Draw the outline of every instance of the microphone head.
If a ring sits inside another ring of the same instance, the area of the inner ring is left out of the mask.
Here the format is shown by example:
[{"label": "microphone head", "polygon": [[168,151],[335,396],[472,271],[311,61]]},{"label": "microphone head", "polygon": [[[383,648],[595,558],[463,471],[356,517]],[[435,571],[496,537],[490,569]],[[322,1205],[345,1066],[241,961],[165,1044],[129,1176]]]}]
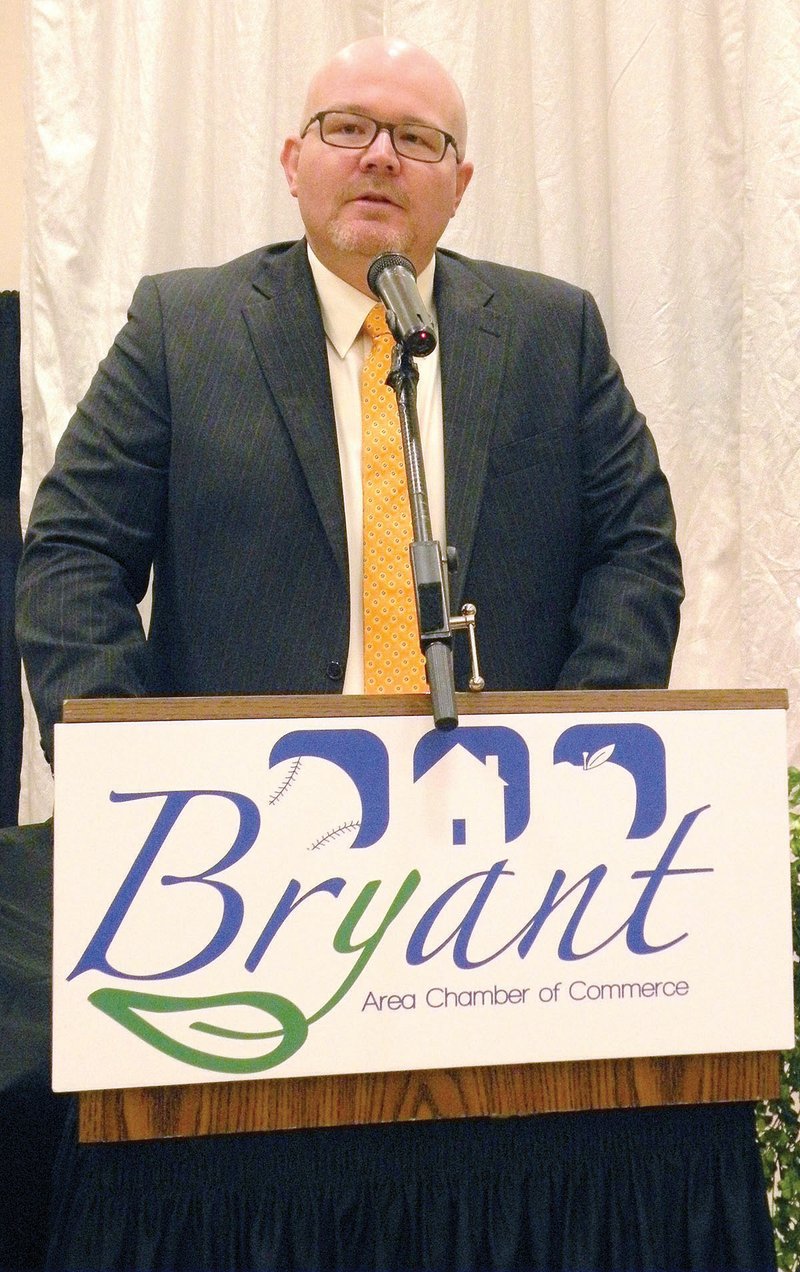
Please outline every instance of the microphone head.
[{"label": "microphone head", "polygon": [[368,270],[367,281],[369,288],[378,299],[382,299],[376,288],[377,281],[386,270],[399,267],[408,271],[415,281],[417,277],[416,271],[412,262],[404,255],[393,253],[384,253],[373,260]]},{"label": "microphone head", "polygon": [[405,351],[415,356],[425,356],[434,350],[437,342],[434,324],[424,307],[416,285],[417,274],[413,263],[404,255],[393,253],[385,253],[373,260],[368,271],[367,280],[370,290],[385,305],[387,324],[396,341],[404,346]]}]

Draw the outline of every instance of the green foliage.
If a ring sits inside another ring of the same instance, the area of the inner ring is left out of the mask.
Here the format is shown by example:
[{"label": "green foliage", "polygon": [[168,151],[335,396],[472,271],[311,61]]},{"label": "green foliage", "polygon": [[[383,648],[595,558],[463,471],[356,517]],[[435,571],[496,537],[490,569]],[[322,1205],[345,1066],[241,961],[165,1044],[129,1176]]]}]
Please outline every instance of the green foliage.
[{"label": "green foliage", "polygon": [[[794,1050],[783,1054],[780,1095],[778,1099],[762,1103],[757,1107],[757,1126],[764,1172],[770,1193],[778,1266],[788,1272],[795,1272],[800,1265],[800,1045],[796,1044]],[[792,888],[795,1012],[795,1035],[800,1037],[800,1022],[797,1015],[800,1004],[800,770],[791,767],[788,774]]]}]

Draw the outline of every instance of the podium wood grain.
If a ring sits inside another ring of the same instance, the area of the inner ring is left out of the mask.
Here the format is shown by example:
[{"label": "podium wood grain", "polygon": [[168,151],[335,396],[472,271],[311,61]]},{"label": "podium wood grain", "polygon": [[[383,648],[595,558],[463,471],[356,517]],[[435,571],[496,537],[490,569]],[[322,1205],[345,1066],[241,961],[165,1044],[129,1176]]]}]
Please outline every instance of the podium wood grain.
[{"label": "podium wood grain", "polygon": [[[430,715],[430,701],[427,695],[399,695],[367,696],[331,694],[317,695],[87,699],[70,699],[63,704],[64,723],[94,723],[207,719],[301,718],[350,718],[359,716]],[[458,715],[493,714],[586,713],[672,711],[788,709],[788,693],[785,689],[733,690],[642,690],[564,691],[456,694]]]},{"label": "podium wood grain", "polygon": [[82,1142],[136,1140],[373,1123],[485,1116],[507,1116],[552,1112],[754,1100],[776,1096],[779,1088],[778,1052],[548,1063],[477,1068],[260,1080],[80,1093],[79,1137]]},{"label": "podium wood grain", "polygon": [[[779,1052],[756,1052],[687,1056],[633,1058],[297,1078],[280,1078],[79,1093],[79,1139],[83,1142],[134,1140],[474,1116],[514,1116],[534,1113],[755,1100],[779,1094]],[[63,720],[69,724],[198,719],[317,718],[429,714],[427,695],[373,697],[289,696],[71,700],[64,704]],[[638,690],[457,695],[459,714],[588,713],[690,710],[742,710],[787,709],[789,697],[784,689],[693,691]]]}]

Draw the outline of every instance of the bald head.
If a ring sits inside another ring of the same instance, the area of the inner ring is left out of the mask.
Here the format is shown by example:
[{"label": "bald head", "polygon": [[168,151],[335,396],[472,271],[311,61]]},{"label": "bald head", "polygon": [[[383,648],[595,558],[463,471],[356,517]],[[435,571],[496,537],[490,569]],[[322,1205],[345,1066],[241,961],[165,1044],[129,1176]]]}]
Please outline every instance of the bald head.
[{"label": "bald head", "polygon": [[[388,251],[409,255],[419,273],[429,262],[441,234],[458,207],[472,174],[472,165],[464,160],[467,130],[464,104],[460,91],[444,67],[426,51],[399,39],[369,38],[347,46],[316,73],[309,86],[299,135],[287,138],[280,156],[291,192],[298,200],[308,242],[320,260],[341,278],[368,294],[367,271],[374,257]],[[441,157],[431,161],[428,154],[398,153],[394,145],[394,129],[402,126],[404,137],[413,136],[415,124],[438,130],[448,136]],[[320,115],[351,115],[368,118],[378,125],[370,142],[358,143],[359,120],[340,121],[342,138],[324,131]]]},{"label": "bald head", "polygon": [[385,82],[402,81],[410,92],[418,91],[421,99],[437,101],[440,113],[439,118],[425,121],[437,124],[456,138],[459,156],[464,157],[467,138],[467,122],[465,105],[460,89],[441,63],[424,49],[400,38],[387,39],[375,36],[356,41],[341,50],[313,76],[307,92],[301,126],[318,110],[331,108],[331,92],[340,92],[347,83],[357,90],[368,76],[382,78]]}]

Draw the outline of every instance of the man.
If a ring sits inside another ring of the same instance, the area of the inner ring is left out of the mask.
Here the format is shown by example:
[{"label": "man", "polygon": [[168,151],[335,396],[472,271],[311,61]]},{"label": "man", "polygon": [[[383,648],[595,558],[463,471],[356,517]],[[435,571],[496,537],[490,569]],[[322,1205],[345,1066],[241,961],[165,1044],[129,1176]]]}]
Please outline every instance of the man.
[{"label": "man", "polygon": [[[423,298],[435,307],[441,351],[421,365],[420,404],[434,524],[460,552],[452,604],[468,599],[478,604],[483,670],[489,689],[665,685],[668,676],[683,593],[670,498],[649,433],[621,381],[592,299],[566,284],[435,250],[470,181],[463,100],[449,76],[430,55],[401,41],[368,40],[341,51],[310,85],[300,131],[283,145],[282,163],[306,227],[305,242],[278,245],[213,270],[185,271],[142,282],[124,327],[68,429],[34,506],[20,579],[19,635],[48,753],[63,698],[82,695],[331,692],[363,688],[361,426],[359,379],[368,344],[361,328],[374,302],[365,279],[372,259],[388,249],[408,255],[419,274]],[[742,1155],[711,1114],[687,1132],[678,1115],[627,1114],[373,1127],[143,1147],[119,1155],[81,1149],[63,1170],[65,1197],[52,1266],[438,1268],[639,1266],[652,1239],[658,1266],[690,1266],[697,1253],[676,1214],[686,1212],[685,1180],[692,1175],[700,1245],[727,1267],[763,1265],[770,1234],[764,1212],[735,1252],[717,1203],[717,1174],[742,1176]],[[668,1236],[652,1238],[637,1192],[643,1179]],[[152,626],[146,641],[135,608],[154,569]],[[752,1137],[745,1156],[749,1188],[759,1193]],[[122,1197],[129,1219],[111,1221]],[[167,1220],[165,1194],[179,1217]]]},{"label": "man", "polygon": [[[372,258],[388,248],[408,254],[436,308],[441,354],[420,362],[420,408],[435,529],[458,549],[460,567],[452,581],[452,605],[477,604],[483,673],[490,690],[663,685],[668,678],[682,590],[671,503],[649,433],[621,381],[592,300],[577,289],[538,276],[433,253],[470,180],[464,110],[458,90],[433,57],[400,42],[364,41],[346,50],[312,81],[301,134],[286,140],[281,159],[305,223],[308,244],[278,245],[213,270],[184,271],[141,283],[124,327],[59,446],[55,467],[42,484],[31,519],[19,590],[19,637],[47,754],[64,697],[156,694],[331,692],[361,690],[361,527],[359,374],[366,339],[358,333],[373,302],[365,278]],[[330,110],[441,130],[445,149],[435,163],[400,156],[385,125],[360,150],[330,143]],[[136,607],[154,565],[150,641],[145,641]],[[456,658],[457,687],[466,688],[466,650]]]}]

